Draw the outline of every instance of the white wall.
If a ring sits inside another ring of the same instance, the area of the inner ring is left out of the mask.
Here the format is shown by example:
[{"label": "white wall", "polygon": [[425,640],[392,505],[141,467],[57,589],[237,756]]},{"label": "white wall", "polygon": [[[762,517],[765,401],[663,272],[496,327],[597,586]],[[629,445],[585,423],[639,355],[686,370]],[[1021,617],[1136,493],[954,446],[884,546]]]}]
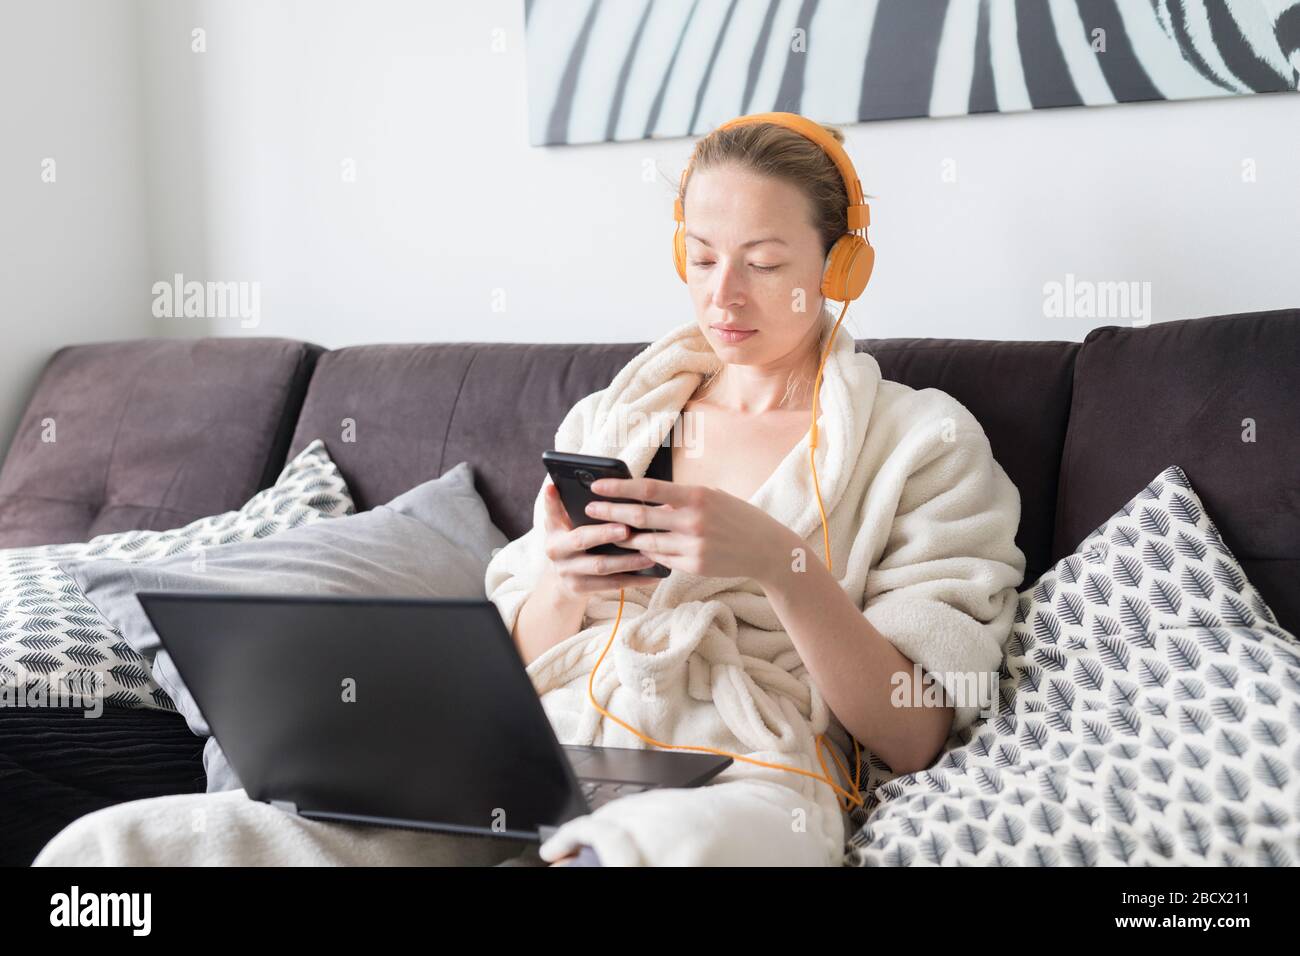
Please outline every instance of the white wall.
[{"label": "white wall", "polygon": [[[692,143],[685,139],[558,147],[529,147],[522,1],[317,3],[190,2],[188,15],[207,30],[208,53],[192,55],[174,4],[148,0],[152,90],[168,90],[150,126],[151,157],[176,149],[174,131],[198,120],[203,161],[165,169],[153,192],[159,273],[261,283],[261,323],[247,331],[234,319],[214,323],[219,333],[287,335],[334,346],[381,340],[644,341],[691,317],[689,301],[670,264],[671,191]],[[857,335],[1081,339],[1089,328],[1117,320],[1044,317],[1043,284],[1056,279],[1151,282],[1151,321],[1300,305],[1300,281],[1288,263],[1300,241],[1300,94],[1275,95],[860,124],[847,128],[848,145],[872,202],[879,270],[846,322]],[[342,182],[341,162],[356,161],[357,182]],[[503,29],[507,52],[492,53],[493,28]],[[941,181],[947,159],[956,161],[957,183]],[[645,160],[658,163],[658,181],[642,180]],[[1254,160],[1257,182],[1243,182],[1243,161]],[[505,312],[492,310],[497,289],[505,294]]]},{"label": "white wall", "polygon": [[[0,455],[7,446],[40,372],[52,352],[64,344],[145,336],[154,333],[150,315],[148,234],[146,229],[138,71],[138,26],[135,4],[90,4],[73,0],[3,1],[0,11]],[[53,181],[43,181],[46,159],[53,159]]]},{"label": "white wall", "polygon": [[[670,264],[671,193],[692,142],[686,139],[540,148],[529,146],[522,0],[478,0],[471,4],[393,0],[255,3],[250,0],[4,0],[0,66],[7,127],[0,157],[0,269],[6,347],[0,351],[0,423],[13,423],[46,354],[65,342],[139,335],[256,334],[305,338],[329,347],[376,341],[644,341],[691,317],[689,301]],[[1300,242],[1300,94],[1273,95],[864,124],[847,127],[848,146],[872,201],[878,274],[845,323],[855,335],[1080,340],[1090,327],[1129,320],[1045,317],[1043,285],[1057,279],[1151,282],[1152,321],[1300,305],[1294,258]],[[238,319],[151,318],[149,286],[178,272],[188,279],[260,283],[260,324],[242,329]],[[39,183],[39,160],[49,154],[60,160],[57,186]],[[206,53],[191,50],[195,28],[205,30]],[[355,161],[356,182],[342,181],[346,159]],[[496,29],[504,30],[505,52],[492,52]],[[948,160],[955,162],[957,182],[942,181]],[[659,178],[644,179],[646,162],[658,164]],[[1258,181],[1242,181],[1248,159]]]}]

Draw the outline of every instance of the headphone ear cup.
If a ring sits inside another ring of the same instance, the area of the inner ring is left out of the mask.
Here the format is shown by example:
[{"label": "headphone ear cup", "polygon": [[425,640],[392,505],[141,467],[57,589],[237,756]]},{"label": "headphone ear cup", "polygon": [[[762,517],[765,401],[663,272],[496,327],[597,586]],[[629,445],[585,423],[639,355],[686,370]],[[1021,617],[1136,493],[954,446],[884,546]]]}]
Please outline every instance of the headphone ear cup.
[{"label": "headphone ear cup", "polygon": [[686,263],[686,252],[684,236],[684,226],[679,224],[674,234],[673,243],[674,262],[677,273],[683,282],[687,282]]},{"label": "headphone ear cup", "polygon": [[821,292],[824,297],[843,302],[851,301],[860,296],[865,289],[873,272],[875,254],[874,249],[863,237],[849,232],[838,239],[828,255],[822,281]]}]

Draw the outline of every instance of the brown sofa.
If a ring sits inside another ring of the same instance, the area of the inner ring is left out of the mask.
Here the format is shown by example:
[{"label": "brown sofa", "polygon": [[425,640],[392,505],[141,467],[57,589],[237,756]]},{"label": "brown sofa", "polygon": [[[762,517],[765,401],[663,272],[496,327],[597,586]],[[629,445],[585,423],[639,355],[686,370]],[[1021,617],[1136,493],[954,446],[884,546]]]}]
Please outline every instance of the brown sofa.
[{"label": "brown sofa", "polygon": [[[110,531],[168,528],[236,507],[272,481],[285,460],[316,438],[324,439],[361,509],[373,507],[467,459],[495,522],[511,539],[525,532],[544,472],[540,460],[565,412],[582,396],[601,388],[646,343],[533,345],[477,343],[357,346],[330,351],[281,338],[136,341],[67,347],[53,355],[25,412],[0,474],[0,547],[75,541]],[[960,399],[984,425],[995,455],[1021,493],[1022,517],[1017,542],[1026,555],[1028,585],[1171,463],[1182,467],[1235,555],[1287,630],[1300,631],[1300,404],[1295,393],[1300,354],[1300,309],[1170,321],[1144,328],[1100,327],[1079,343],[921,339],[861,339],[857,347],[875,354],[885,376],[916,388],[937,387]],[[0,711],[0,862],[26,863],[52,834],[76,816],[124,799],[204,789],[200,744],[178,716],[161,712],[111,711],[90,722],[70,713]],[[339,440],[346,419],[355,423],[356,442]],[[52,419],[57,441],[42,440]],[[1251,419],[1255,441],[1242,440]]]}]

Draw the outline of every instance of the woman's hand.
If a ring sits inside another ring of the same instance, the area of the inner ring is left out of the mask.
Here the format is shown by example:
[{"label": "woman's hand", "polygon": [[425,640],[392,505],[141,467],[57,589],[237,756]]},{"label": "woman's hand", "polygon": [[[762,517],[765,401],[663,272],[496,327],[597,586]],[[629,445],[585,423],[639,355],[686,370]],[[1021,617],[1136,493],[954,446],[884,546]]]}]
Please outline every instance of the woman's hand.
[{"label": "woman's hand", "polygon": [[654,504],[591,502],[586,510],[589,515],[643,529],[618,543],[636,549],[667,568],[708,577],[744,577],[764,583],[789,564],[791,548],[798,546],[792,531],[760,509],[724,491],[708,487],[677,484],[650,478],[619,479],[605,477],[592,483],[592,491],[611,497],[633,498]]},{"label": "woman's hand", "polygon": [[558,488],[548,481],[544,494],[545,502],[544,529],[546,534],[544,552],[551,562],[551,570],[561,595],[577,603],[584,603],[592,593],[641,586],[655,579],[627,573],[638,569],[652,566],[655,562],[643,555],[588,555],[585,550],[601,543],[615,542],[626,547],[630,528],[621,523],[607,523],[574,527],[561,501]]}]

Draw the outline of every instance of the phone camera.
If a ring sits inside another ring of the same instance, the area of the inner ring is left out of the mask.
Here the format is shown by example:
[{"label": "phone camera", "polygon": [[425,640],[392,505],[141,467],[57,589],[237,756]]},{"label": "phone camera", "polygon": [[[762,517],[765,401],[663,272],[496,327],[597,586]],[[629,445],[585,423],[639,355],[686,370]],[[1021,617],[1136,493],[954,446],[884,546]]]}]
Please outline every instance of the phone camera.
[{"label": "phone camera", "polygon": [[580,469],[575,471],[575,476],[582,486],[589,488],[593,481],[596,480],[595,475],[589,471]]}]

